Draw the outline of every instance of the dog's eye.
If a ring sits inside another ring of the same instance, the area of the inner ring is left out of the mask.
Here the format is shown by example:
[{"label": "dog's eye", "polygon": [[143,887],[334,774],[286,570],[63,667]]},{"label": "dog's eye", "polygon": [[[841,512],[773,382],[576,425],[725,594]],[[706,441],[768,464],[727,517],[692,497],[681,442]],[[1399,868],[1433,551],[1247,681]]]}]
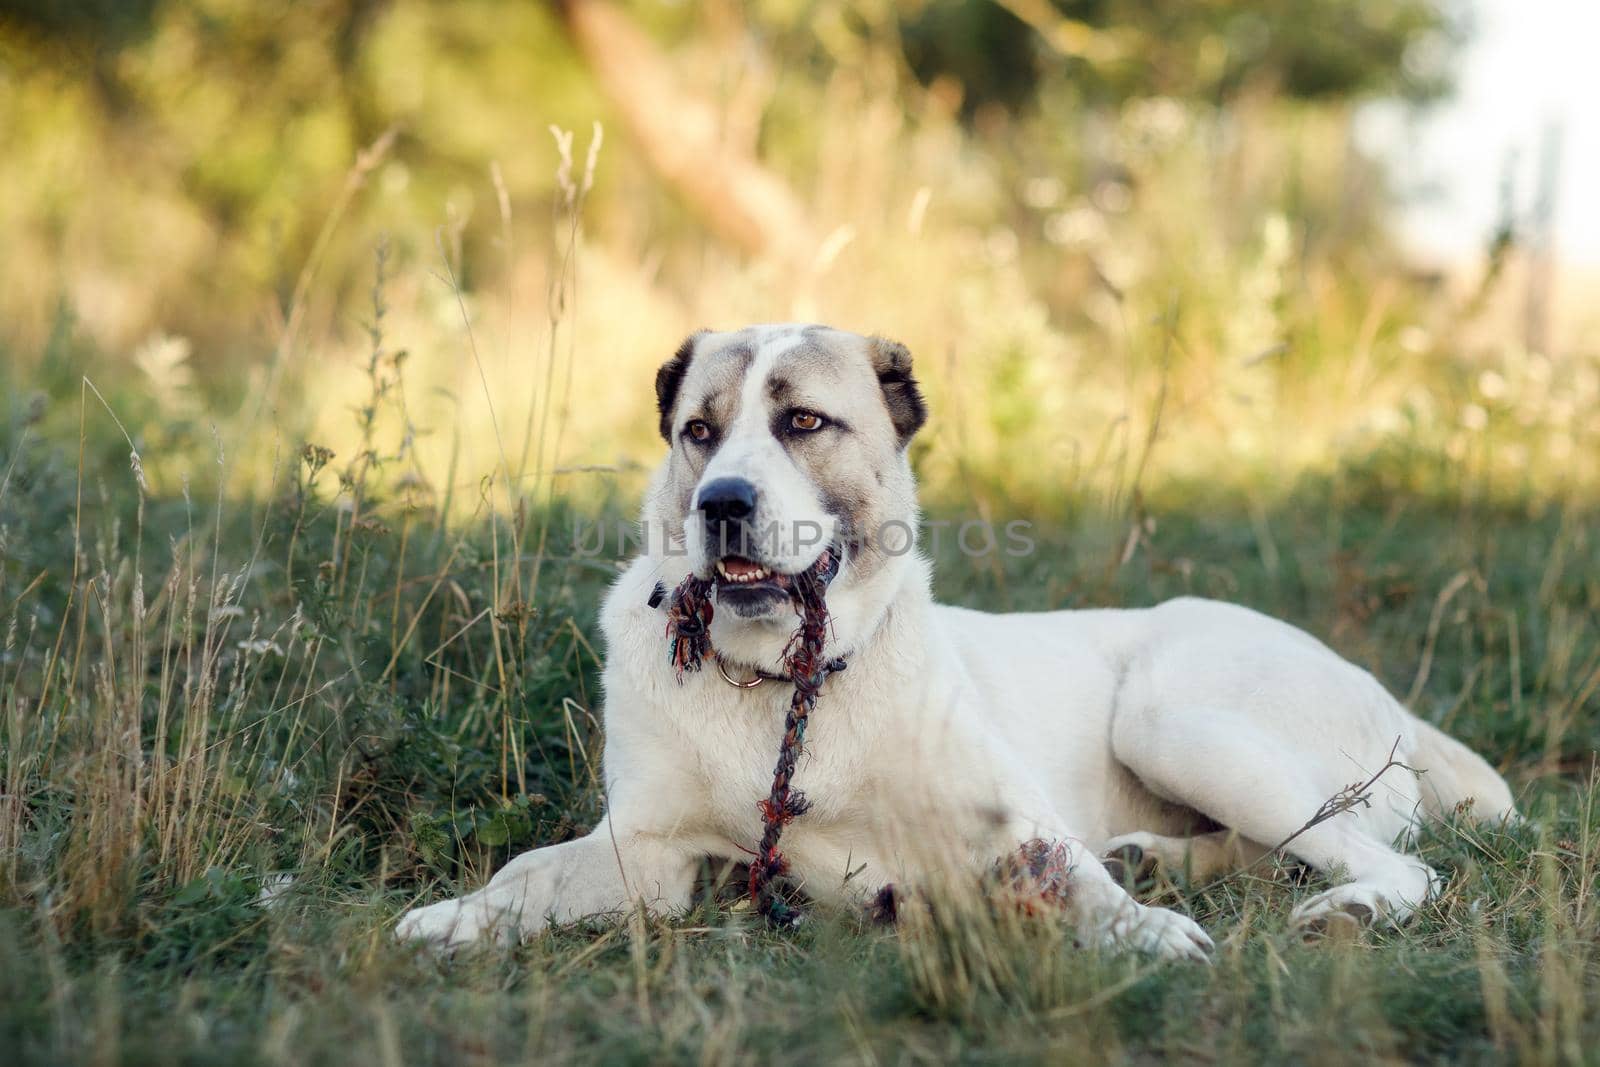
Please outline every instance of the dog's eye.
[{"label": "dog's eye", "polygon": [[790,416],[790,428],[800,432],[810,432],[820,429],[823,425],[825,420],[820,416],[814,413],[805,411],[797,411]]},{"label": "dog's eye", "polygon": [[688,422],[685,427],[685,432],[693,441],[701,443],[709,441],[712,436],[712,430],[708,423],[703,420],[697,419]]}]

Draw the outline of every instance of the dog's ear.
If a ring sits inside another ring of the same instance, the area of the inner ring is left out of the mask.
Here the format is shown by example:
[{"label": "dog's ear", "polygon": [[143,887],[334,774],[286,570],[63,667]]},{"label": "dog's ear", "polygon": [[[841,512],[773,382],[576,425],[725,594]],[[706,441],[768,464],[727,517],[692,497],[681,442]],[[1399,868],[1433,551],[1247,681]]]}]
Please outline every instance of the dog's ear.
[{"label": "dog's ear", "polygon": [[670,444],[672,440],[672,425],[674,408],[678,391],[692,359],[696,343],[707,330],[699,330],[687,337],[672,357],[658,369],[655,380],[655,387],[658,404],[659,420],[659,429],[662,437]]},{"label": "dog's ear", "polygon": [[877,376],[892,423],[898,436],[899,446],[903,449],[927,419],[927,407],[917,383],[912,375],[912,358],[906,347],[897,342],[873,336],[869,341],[871,361]]}]

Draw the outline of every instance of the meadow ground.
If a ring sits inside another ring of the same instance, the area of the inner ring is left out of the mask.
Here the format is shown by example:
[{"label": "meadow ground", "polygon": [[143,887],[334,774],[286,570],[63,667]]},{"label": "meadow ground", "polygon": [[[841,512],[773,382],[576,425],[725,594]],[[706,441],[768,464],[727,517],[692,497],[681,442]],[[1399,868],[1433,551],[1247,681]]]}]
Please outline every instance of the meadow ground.
[{"label": "meadow ground", "polygon": [[261,504],[140,496],[114,436],[87,433],[80,458],[27,430],[11,426],[3,494],[5,642],[0,879],[0,1043],[8,1063],[89,1062],[1109,1062],[1168,1056],[1207,1062],[1402,1060],[1592,1062],[1600,1035],[1600,785],[1593,759],[1600,732],[1600,536],[1586,507],[1413,490],[1381,459],[1299,483],[1267,502],[1173,486],[1118,511],[1069,499],[1033,506],[1037,553],[973,561],[943,541],[937,587],[943,599],[997,609],[1152,603],[1181,592],[1227,597],[1291,619],[1321,636],[1508,772],[1530,822],[1512,830],[1456,821],[1427,830],[1421,852],[1448,882],[1409,928],[1304,945],[1285,925],[1290,902],[1316,888],[1302,872],[1274,863],[1203,886],[1161,880],[1140,892],[1196,916],[1219,944],[1213,968],[1078,951],[1060,924],[963,911],[889,931],[819,911],[796,933],[768,933],[739,904],[714,895],[670,923],[639,917],[443,961],[391,939],[404,908],[475,885],[513,852],[580,833],[598,813],[594,613],[612,563],[575,552],[572,514],[559,507],[455,524],[363,491],[361,472],[308,448],[292,481]]}]

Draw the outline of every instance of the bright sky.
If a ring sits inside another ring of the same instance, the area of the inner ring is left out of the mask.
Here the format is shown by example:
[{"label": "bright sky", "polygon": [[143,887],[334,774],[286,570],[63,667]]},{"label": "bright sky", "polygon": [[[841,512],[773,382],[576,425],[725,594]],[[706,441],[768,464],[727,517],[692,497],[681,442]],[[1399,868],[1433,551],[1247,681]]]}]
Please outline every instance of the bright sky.
[{"label": "bright sky", "polygon": [[1402,218],[1403,232],[1418,251],[1449,263],[1481,254],[1500,214],[1501,187],[1508,154],[1516,153],[1515,204],[1524,218],[1535,201],[1543,131],[1552,124],[1562,130],[1560,183],[1555,202],[1556,255],[1562,262],[1600,267],[1600,51],[1600,0],[1473,0],[1475,33],[1459,60],[1456,96],[1414,120],[1391,106],[1376,107],[1363,116],[1359,131],[1365,143],[1393,162],[1401,191],[1409,200]]}]

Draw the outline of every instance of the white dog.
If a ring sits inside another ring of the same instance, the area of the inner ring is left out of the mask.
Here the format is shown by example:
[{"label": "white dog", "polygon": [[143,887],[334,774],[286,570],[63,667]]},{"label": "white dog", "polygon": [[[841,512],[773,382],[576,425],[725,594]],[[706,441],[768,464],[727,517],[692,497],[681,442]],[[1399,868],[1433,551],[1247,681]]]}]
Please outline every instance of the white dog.
[{"label": "white dog", "polygon": [[[826,652],[848,664],[824,683],[795,781],[812,803],[782,838],[792,875],[814,900],[860,903],[888,883],[914,887],[940,875],[981,871],[1035,838],[1064,845],[1072,867],[1066,906],[1082,937],[1170,956],[1204,957],[1212,942],[1191,918],[1133,901],[1099,857],[1172,866],[1202,878],[1252,861],[1302,827],[1326,800],[1394,758],[1411,768],[1383,776],[1370,805],[1325,821],[1292,840],[1285,851],[1340,882],[1297,907],[1296,922],[1404,921],[1435,885],[1434,871],[1398,848],[1424,815],[1442,815],[1470,799],[1479,818],[1503,818],[1514,810],[1508,786],[1481,758],[1403,708],[1375,679],[1299,629],[1235,605],[1185,598],[1142,610],[1095,610],[999,615],[934,604],[927,561],[908,547],[919,513],[905,447],[926,416],[904,347],[816,326],[782,325],[692,336],[656,376],[662,433],[672,449],[654,477],[643,512],[647,547],[613,586],[603,610],[607,815],[587,837],[519,855],[477,893],[410,911],[398,934],[450,945],[519,935],[640,904],[662,911],[685,908],[701,857],[744,858],[757,839],[791,687],[777,678],[797,617],[778,577],[803,572],[832,544],[845,556],[827,596],[832,625]],[[678,676],[669,662],[658,588],[672,589],[692,571],[717,583],[711,634],[718,668]],[[730,554],[729,531],[749,539]]]}]

